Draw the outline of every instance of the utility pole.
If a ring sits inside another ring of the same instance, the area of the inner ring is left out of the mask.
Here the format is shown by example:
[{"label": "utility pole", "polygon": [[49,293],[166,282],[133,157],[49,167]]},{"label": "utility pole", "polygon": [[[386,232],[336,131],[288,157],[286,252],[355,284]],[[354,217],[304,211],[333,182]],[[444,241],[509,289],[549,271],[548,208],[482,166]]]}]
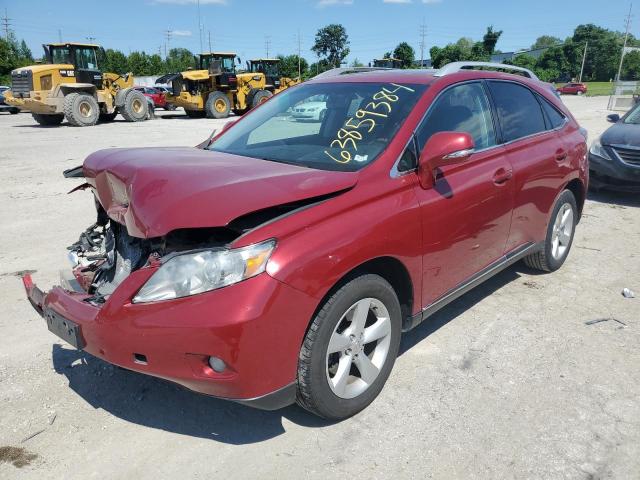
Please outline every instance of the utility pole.
[{"label": "utility pole", "polygon": [[167,52],[168,46],[170,42],[172,34],[172,32],[168,27],[167,30],[164,32],[165,34],[166,39],[165,44],[165,60],[167,57]]},{"label": "utility pole", "polygon": [[5,35],[5,39],[7,39],[7,41],[9,37],[10,25],[10,20],[11,20],[8,16],[7,10],[5,7],[5,13],[4,17],[1,18]]},{"label": "utility pole", "polygon": [[59,43],[62,43],[62,31],[63,30],[59,29],[58,30]]},{"label": "utility pole", "polygon": [[203,51],[203,31],[202,33],[203,27],[201,22],[200,7],[200,0],[197,0],[197,5],[198,25],[199,34],[200,48],[200,53],[204,52]]},{"label": "utility pole", "polygon": [[298,30],[297,41],[298,39],[298,79],[301,80],[301,37],[300,30]]},{"label": "utility pole", "polygon": [[91,43],[96,40],[96,37],[91,36],[87,36],[86,38],[85,36],[86,40],[87,40]]},{"label": "utility pole", "polygon": [[631,21],[632,15],[631,16],[632,8],[632,3],[630,3],[629,12],[625,20],[625,35],[624,40],[619,67],[618,72],[616,77],[616,81],[620,81],[621,72],[628,38]]},{"label": "utility pole", "polygon": [[586,55],[588,46],[588,40],[587,42],[586,40],[584,49],[582,62],[581,69],[578,81],[578,83],[581,83],[586,59]]},{"label": "utility pole", "polygon": [[420,39],[421,37],[420,46],[420,53],[421,51],[420,60],[420,69],[424,68],[424,53],[426,45],[425,40],[427,29],[424,18],[423,16],[423,21],[421,25],[420,26]]},{"label": "utility pole", "polygon": [[211,32],[212,31],[208,30],[208,38],[209,52],[212,52],[212,47],[211,36]]},{"label": "utility pole", "polygon": [[271,37],[267,35],[265,35],[265,42],[266,58],[269,58],[269,53],[271,41],[270,39]]}]

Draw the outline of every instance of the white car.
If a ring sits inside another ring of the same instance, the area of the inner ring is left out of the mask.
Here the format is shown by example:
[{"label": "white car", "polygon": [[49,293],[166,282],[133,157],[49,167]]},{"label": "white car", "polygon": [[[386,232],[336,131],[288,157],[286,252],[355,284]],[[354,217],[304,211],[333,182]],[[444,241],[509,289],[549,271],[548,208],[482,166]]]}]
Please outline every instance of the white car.
[{"label": "white car", "polygon": [[322,121],[326,113],[326,102],[322,101],[314,101],[310,102],[302,103],[293,107],[291,114],[293,118],[299,121],[303,120]]}]

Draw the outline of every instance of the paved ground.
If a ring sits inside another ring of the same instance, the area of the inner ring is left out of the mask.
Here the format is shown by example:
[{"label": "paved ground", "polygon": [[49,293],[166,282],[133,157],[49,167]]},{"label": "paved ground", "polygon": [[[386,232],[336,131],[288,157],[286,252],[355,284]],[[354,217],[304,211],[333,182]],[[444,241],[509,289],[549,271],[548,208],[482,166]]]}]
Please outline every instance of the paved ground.
[{"label": "paved ground", "polygon": [[[196,145],[220,122],[175,118],[132,125],[122,122],[85,129],[36,127],[28,114],[13,116],[0,115],[2,138],[0,153],[0,339],[0,445],[24,450],[0,448],[0,459],[15,459],[16,465],[0,462],[0,478],[185,478],[400,478],[477,479],[528,478],[561,479],[640,479],[640,298],[624,299],[620,291],[627,286],[640,293],[640,201],[630,196],[602,195],[589,199],[568,263],[554,275],[538,275],[517,264],[461,299],[403,338],[402,354],[379,400],[353,419],[333,424],[320,421],[294,406],[278,412],[263,412],[191,393],[162,381],[118,369],[57,342],[25,299],[17,272],[37,268],[34,277],[43,287],[56,282],[58,269],[66,268],[65,248],[95,218],[89,192],[65,193],[78,183],[61,177],[61,170],[79,165],[86,155],[97,149],[112,146]],[[606,97],[565,99],[592,138],[605,129]]]}]

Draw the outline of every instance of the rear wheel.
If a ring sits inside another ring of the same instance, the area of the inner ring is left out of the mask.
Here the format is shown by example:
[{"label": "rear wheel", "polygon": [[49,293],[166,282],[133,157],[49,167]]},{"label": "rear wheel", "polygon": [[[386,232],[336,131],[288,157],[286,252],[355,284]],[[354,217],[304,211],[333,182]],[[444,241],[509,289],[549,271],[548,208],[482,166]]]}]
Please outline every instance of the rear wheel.
[{"label": "rear wheel", "polygon": [[33,119],[39,124],[43,126],[57,126],[61,124],[64,118],[64,114],[42,114],[32,113]]},{"label": "rear wheel", "polygon": [[130,90],[125,97],[123,106],[119,107],[119,111],[126,120],[130,122],[138,122],[146,120],[149,114],[149,109],[147,99],[142,93],[136,90]]},{"label": "rear wheel", "polygon": [[98,120],[100,111],[97,100],[90,94],[82,92],[75,92],[65,95],[63,104],[64,116],[71,125],[81,127],[92,126],[96,124]]},{"label": "rear wheel", "polygon": [[299,356],[297,382],[297,402],[306,409],[322,417],[333,419],[342,419],[355,414],[370,404],[381,391],[391,371],[399,348],[401,329],[401,311],[398,299],[391,285],[378,275],[366,274],[348,282],[327,300],[313,320],[305,337]]},{"label": "rear wheel", "polygon": [[250,105],[252,109],[263,103],[273,96],[273,94],[266,90],[256,90],[252,95],[250,92]]},{"label": "rear wheel", "polygon": [[186,115],[190,118],[203,118],[206,116],[206,112],[202,110],[189,110],[185,109],[185,111]]},{"label": "rear wheel", "polygon": [[228,117],[231,110],[231,103],[228,97],[220,91],[214,91],[208,97],[205,106],[205,111],[208,118],[222,119]]},{"label": "rear wheel", "polygon": [[565,189],[558,199],[551,214],[549,223],[543,248],[537,252],[524,258],[525,264],[531,268],[542,271],[550,272],[559,269],[563,264],[567,257],[571,247],[578,218],[578,210],[574,195],[571,191]]},{"label": "rear wheel", "polygon": [[17,108],[12,108],[9,110],[10,114],[18,114],[20,110]]}]

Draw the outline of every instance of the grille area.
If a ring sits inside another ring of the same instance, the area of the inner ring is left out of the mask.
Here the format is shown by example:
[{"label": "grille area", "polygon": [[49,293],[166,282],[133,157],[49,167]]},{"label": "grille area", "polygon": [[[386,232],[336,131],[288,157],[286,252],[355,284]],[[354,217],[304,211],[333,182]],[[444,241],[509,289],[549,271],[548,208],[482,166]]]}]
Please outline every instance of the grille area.
[{"label": "grille area", "polygon": [[622,161],[630,165],[640,167],[640,149],[628,148],[623,147],[619,146],[613,146],[614,151],[615,151]]},{"label": "grille area", "polygon": [[24,71],[12,72],[11,76],[12,82],[11,91],[14,96],[24,98],[30,96],[30,92],[33,88],[33,75],[31,70],[22,70]]}]

